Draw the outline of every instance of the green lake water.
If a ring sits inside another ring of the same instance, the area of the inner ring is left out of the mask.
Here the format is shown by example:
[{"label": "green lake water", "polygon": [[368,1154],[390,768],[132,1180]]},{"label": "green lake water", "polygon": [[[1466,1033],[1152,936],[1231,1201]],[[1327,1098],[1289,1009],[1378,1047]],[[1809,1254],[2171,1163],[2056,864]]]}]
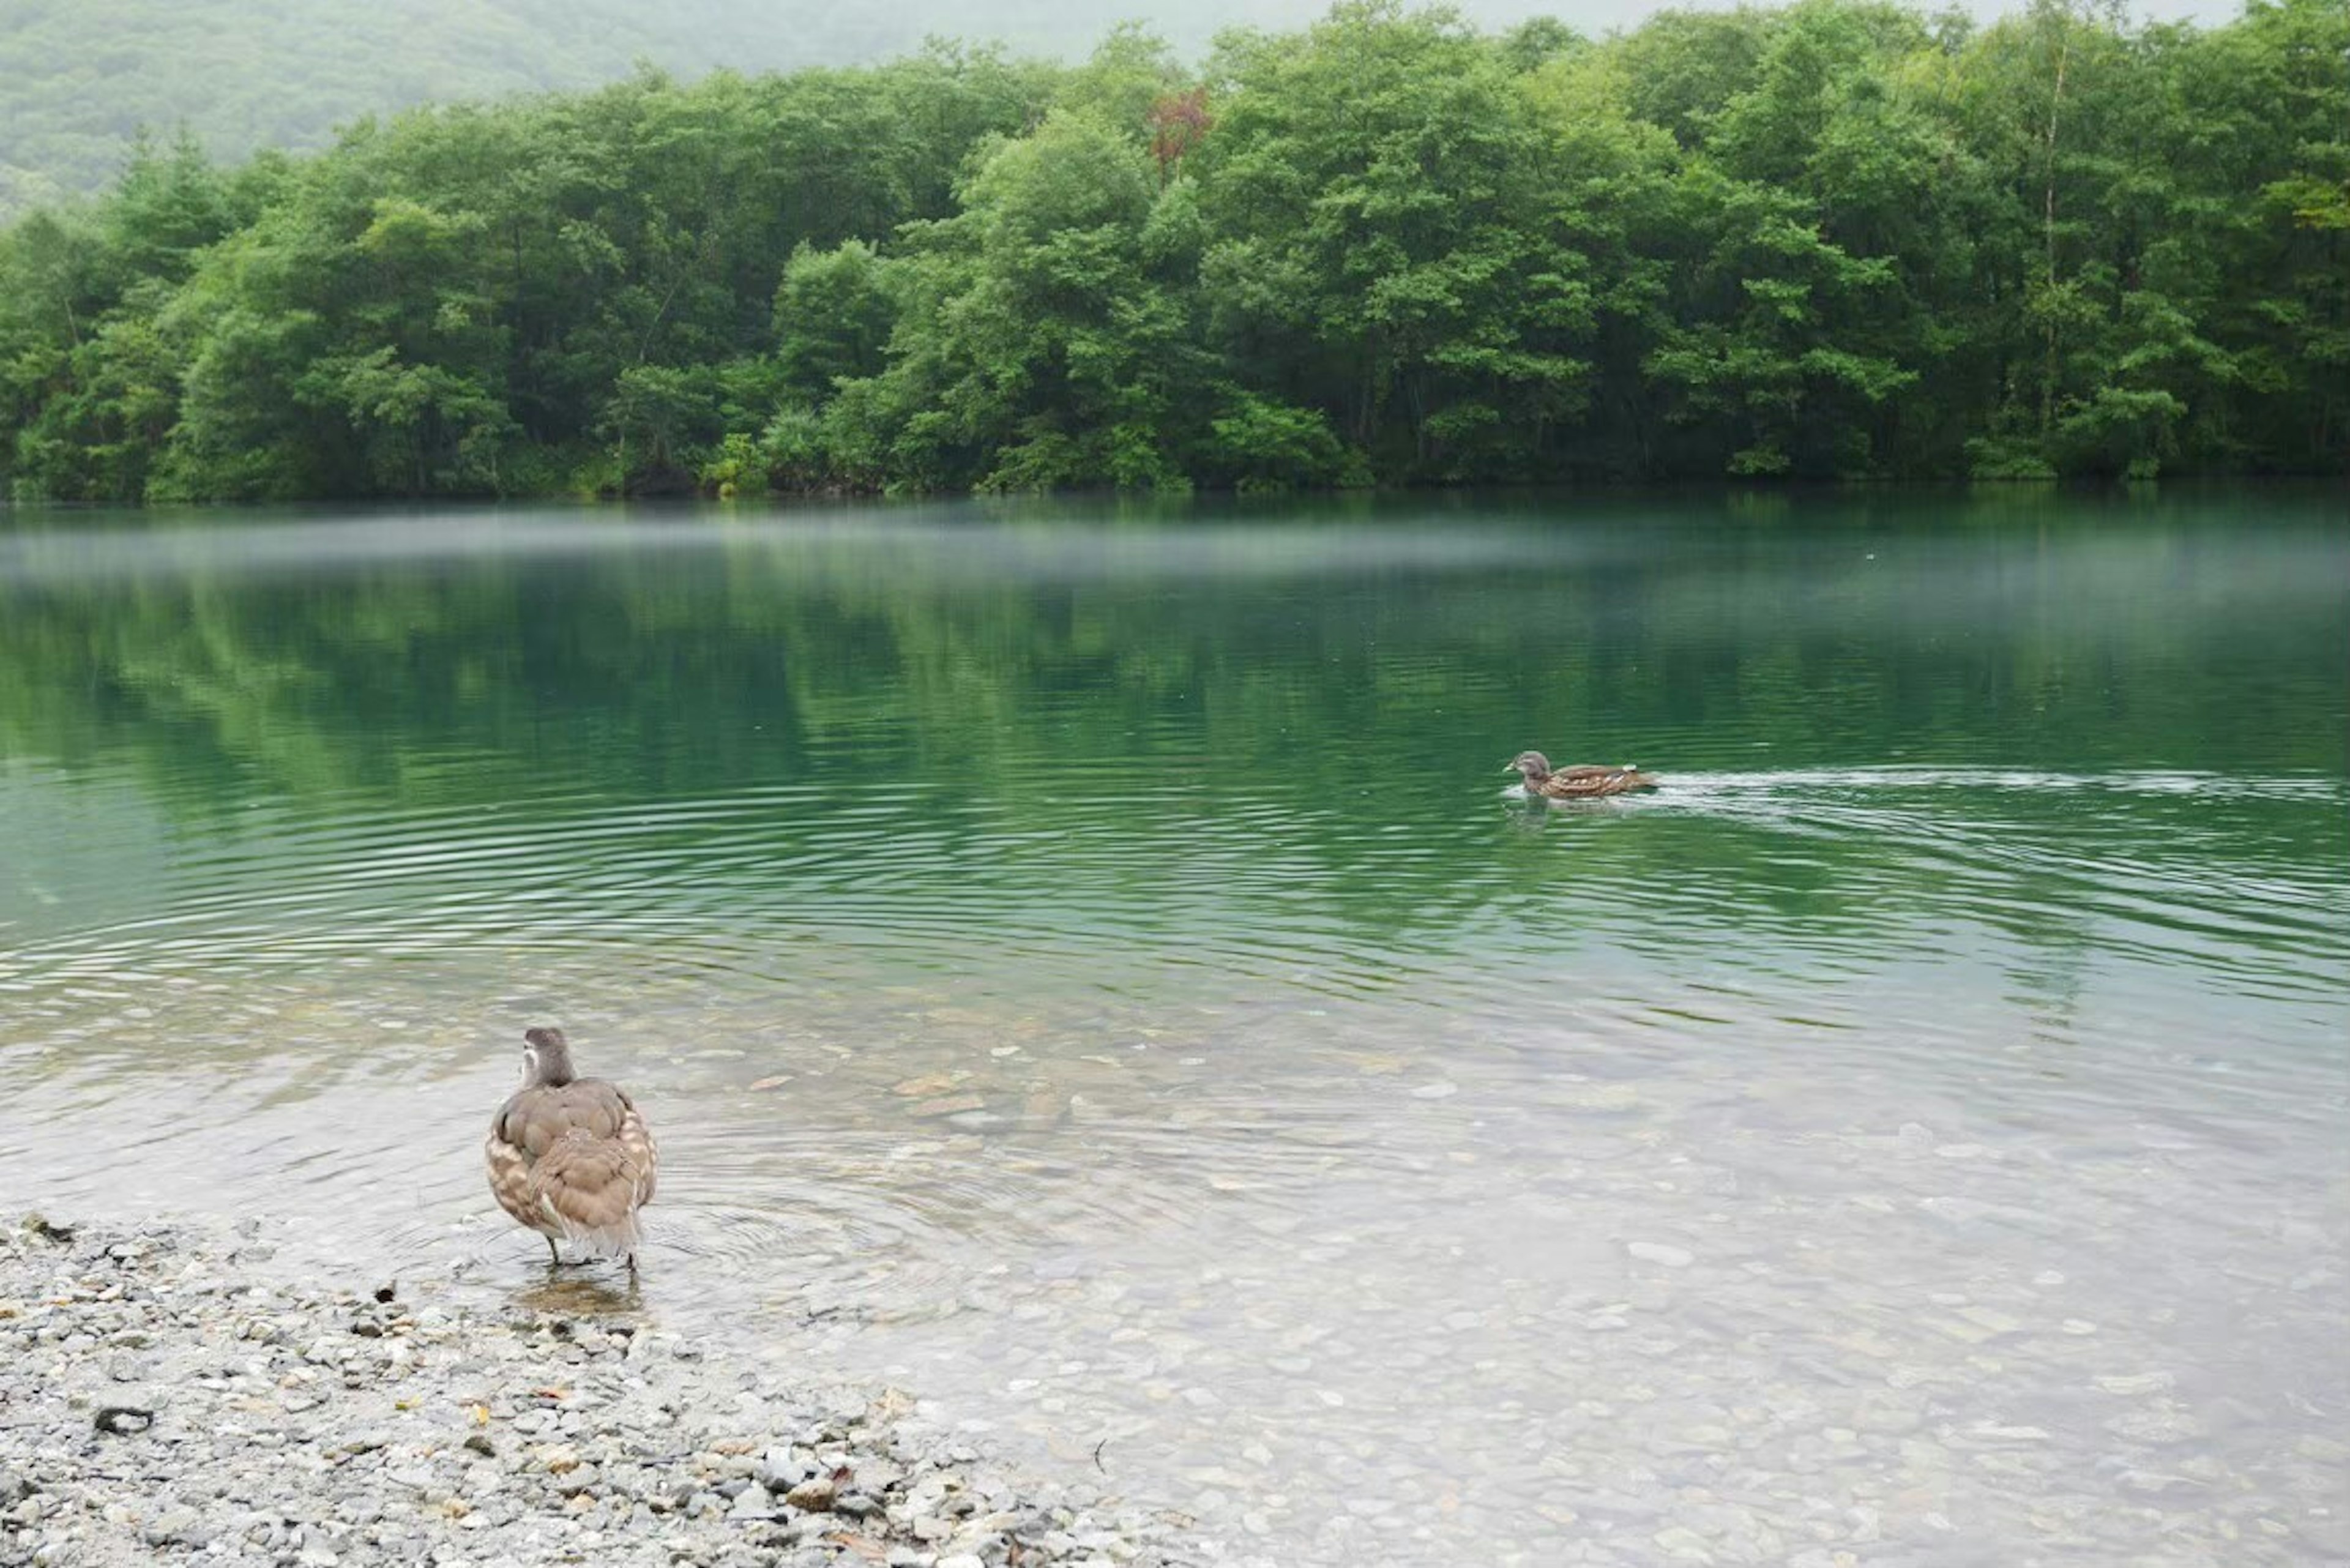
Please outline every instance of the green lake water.
[{"label": "green lake water", "polygon": [[[2097,498],[2024,492],[1211,504],[0,514],[0,1183],[10,1210],[278,1215],[325,1265],[458,1272],[484,1298],[598,1305],[490,1205],[476,1147],[534,1022],[566,1025],[585,1067],[629,1085],[663,1137],[662,1201],[633,1308],[795,1366],[903,1382],[935,1413],[1048,1473],[1095,1463],[1138,1502],[1185,1511],[1223,1561],[1285,1568],[1689,1561],[2319,1563],[2348,1554],[2350,1220],[2350,522],[2335,492],[2171,489]],[[1562,808],[1517,799],[1502,763],[1525,747],[1659,774],[1656,795]]]}]

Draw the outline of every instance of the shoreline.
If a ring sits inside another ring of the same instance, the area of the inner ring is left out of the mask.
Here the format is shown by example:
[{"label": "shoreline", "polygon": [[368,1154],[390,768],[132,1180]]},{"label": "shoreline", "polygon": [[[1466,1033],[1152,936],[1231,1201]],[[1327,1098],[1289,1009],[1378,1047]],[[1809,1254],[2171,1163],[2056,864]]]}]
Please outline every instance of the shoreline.
[{"label": "shoreline", "polygon": [[379,1563],[516,1568],[534,1563],[708,1564],[719,1568],[1187,1568],[1197,1563],[1184,1515],[1146,1511],[1086,1482],[1013,1475],[962,1438],[927,1424],[906,1391],[781,1377],[662,1329],[636,1309],[565,1315],[523,1307],[503,1314],[458,1303],[449,1277],[288,1282],[265,1267],[276,1251],[266,1225],[70,1223],[29,1217],[0,1230],[0,1564],[116,1564],[177,1559],[306,1568]]}]

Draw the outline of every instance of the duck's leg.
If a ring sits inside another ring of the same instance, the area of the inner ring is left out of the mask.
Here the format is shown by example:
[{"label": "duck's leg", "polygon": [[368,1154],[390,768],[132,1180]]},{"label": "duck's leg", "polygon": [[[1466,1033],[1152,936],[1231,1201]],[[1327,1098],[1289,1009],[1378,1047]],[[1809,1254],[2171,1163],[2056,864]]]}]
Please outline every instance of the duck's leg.
[{"label": "duck's leg", "polygon": [[626,1264],[628,1272],[632,1277],[636,1275],[638,1269],[635,1254],[632,1250],[627,1254]]},{"label": "duck's leg", "polygon": [[550,1266],[558,1268],[561,1266],[561,1260],[556,1242],[552,1236],[546,1236],[550,1253]]}]

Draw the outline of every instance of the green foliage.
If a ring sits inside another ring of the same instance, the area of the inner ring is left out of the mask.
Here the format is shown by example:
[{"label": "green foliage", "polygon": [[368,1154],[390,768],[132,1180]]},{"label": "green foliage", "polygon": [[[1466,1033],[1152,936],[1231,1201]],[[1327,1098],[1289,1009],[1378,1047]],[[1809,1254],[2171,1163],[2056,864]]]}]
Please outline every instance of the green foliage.
[{"label": "green foliage", "polygon": [[804,245],[795,251],[776,291],[774,319],[776,363],[785,387],[810,400],[825,397],[842,380],[880,372],[896,316],[896,303],[884,282],[884,264],[871,244],[853,239],[821,253]]},{"label": "green foliage", "polygon": [[1302,40],[1237,43],[1220,63],[1228,106],[1200,160],[1203,211],[1214,238],[1203,254],[1202,277],[1222,337],[1287,400],[1329,410],[1352,443],[1394,478],[1493,478],[1539,462],[1559,424],[1580,407],[1589,366],[1576,355],[1592,322],[1589,269],[1559,219],[1551,149],[1504,54],[1442,12],[1405,13],[1389,4],[1343,5]]},{"label": "green foliage", "polygon": [[1451,12],[1354,0],[1297,34],[1232,33],[1197,77],[1156,36],[1128,27],[1067,68],[939,45],[882,67],[678,81],[650,68],[599,91],[412,112],[353,126],[320,155],[214,165],[192,139],[140,143],[104,196],[38,208],[0,230],[0,493],[73,501],[828,490],[1244,489],[1677,476],[2028,476],[2326,469],[2350,443],[2350,16],[2337,0],[2257,0],[2229,26],[2130,26],[2078,0],[2049,0],[1978,31],[1874,0],[1804,0],[1783,10],[1672,14],[1596,44],[1545,23],[1485,35]]},{"label": "green foliage", "polygon": [[1326,420],[1316,411],[1271,400],[1242,389],[1230,389],[1222,410],[1211,421],[1211,443],[1204,457],[1209,472],[1243,492],[1259,493],[1362,484],[1367,482],[1367,469],[1339,441]]},{"label": "green foliage", "polygon": [[1206,369],[1187,287],[1189,189],[1162,185],[1137,126],[1117,126],[1094,110],[1057,109],[1030,135],[998,144],[978,165],[962,191],[963,213],[919,234],[890,365],[853,412],[865,428],[848,440],[881,453],[892,476],[920,485],[1030,490],[1080,486],[1184,488],[1181,452],[1195,416],[1191,393]]},{"label": "green foliage", "polygon": [[1629,114],[1669,131],[1686,149],[1702,148],[1712,126],[1734,99],[1753,88],[1762,57],[1779,20],[1779,15],[1742,5],[1731,12],[1664,10],[1608,49],[1624,85]]}]

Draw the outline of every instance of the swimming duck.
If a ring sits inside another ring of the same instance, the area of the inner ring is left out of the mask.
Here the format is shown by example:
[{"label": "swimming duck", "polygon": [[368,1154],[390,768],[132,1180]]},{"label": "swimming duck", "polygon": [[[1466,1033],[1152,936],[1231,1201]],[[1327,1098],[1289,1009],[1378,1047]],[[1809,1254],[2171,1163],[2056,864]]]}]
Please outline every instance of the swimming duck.
[{"label": "swimming duck", "polygon": [[642,1235],[639,1213],[655,1196],[658,1149],[645,1120],[625,1091],[607,1081],[576,1076],[565,1035],[559,1029],[540,1027],[525,1031],[524,1085],[500,1107],[484,1147],[490,1187],[498,1203],[517,1222],[546,1237],[552,1261],[561,1263],[558,1241],[571,1241],[596,1257],[625,1257],[632,1272]]},{"label": "swimming duck", "polygon": [[1655,790],[1659,783],[1655,777],[1639,772],[1634,763],[1617,767],[1586,764],[1554,769],[1542,753],[1528,750],[1505,764],[1505,770],[1519,773],[1528,796],[1554,799],[1583,799]]}]

